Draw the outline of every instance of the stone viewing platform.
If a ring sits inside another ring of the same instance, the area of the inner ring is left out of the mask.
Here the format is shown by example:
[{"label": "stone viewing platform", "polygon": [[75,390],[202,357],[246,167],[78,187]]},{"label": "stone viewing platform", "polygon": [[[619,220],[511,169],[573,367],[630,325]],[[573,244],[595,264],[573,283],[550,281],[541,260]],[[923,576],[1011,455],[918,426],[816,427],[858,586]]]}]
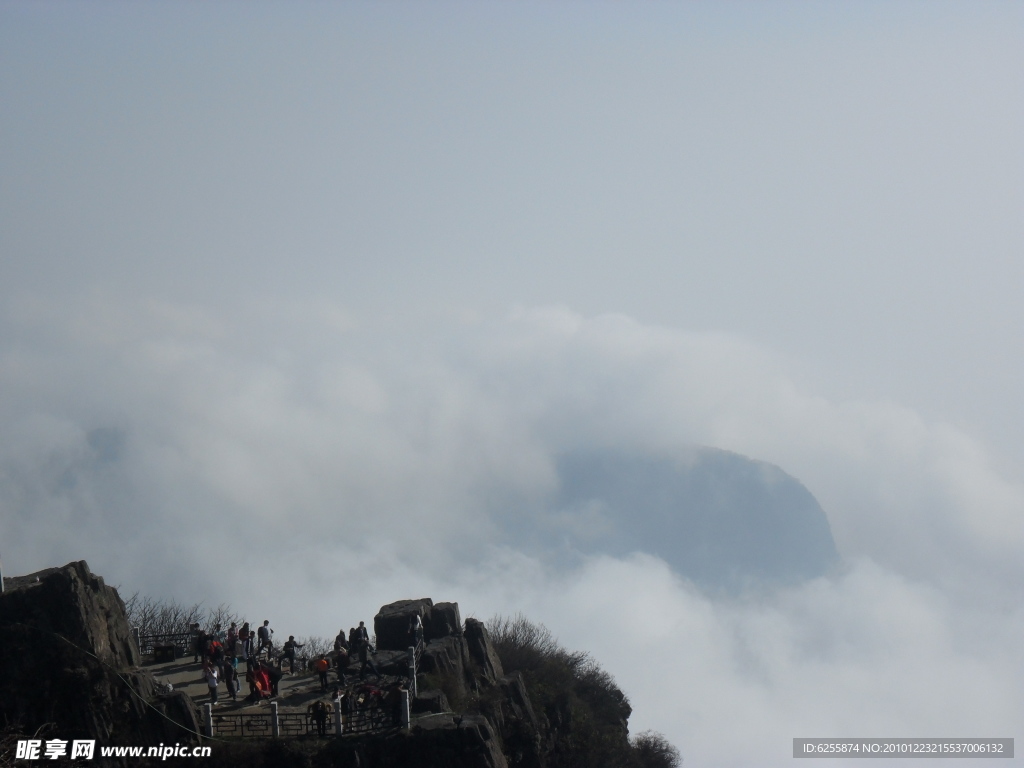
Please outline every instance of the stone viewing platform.
[{"label": "stone viewing platform", "polygon": [[[423,628],[423,636],[413,655],[418,664],[426,652],[428,669],[438,667],[438,654],[450,657],[441,665],[453,669],[462,666],[462,642],[471,643],[470,658],[478,658],[483,667],[493,675],[501,667],[494,652],[481,644],[483,625],[474,619],[468,620],[469,633],[463,628],[457,603],[434,603],[428,598],[414,600],[403,600],[383,606],[374,618],[375,647],[371,657],[381,674],[368,673],[361,678],[359,658],[353,656],[344,670],[346,681],[341,690],[351,693],[364,683],[383,688],[404,681],[416,695],[415,672],[410,673],[410,651],[414,641],[409,631],[413,615],[419,615]],[[320,699],[330,700],[330,694],[339,684],[331,653],[328,691],[324,691],[308,657],[296,656],[295,672],[285,672],[278,683],[278,694],[272,697],[282,711],[305,711],[309,704]],[[209,689],[203,674],[203,664],[186,657],[154,662],[152,653],[141,656],[141,668],[150,673],[163,689],[184,692],[200,705],[210,701]],[[244,713],[266,711],[270,700],[250,701],[245,675],[246,662],[239,660],[237,667],[241,688],[233,701],[222,682],[218,687],[217,712]],[[439,698],[429,696],[412,706],[422,711]],[[143,636],[143,648],[150,647]]]},{"label": "stone viewing platform", "polygon": [[[142,669],[150,673],[160,685],[170,684],[175,691],[182,691],[199,704],[209,701],[209,689],[202,675],[202,664],[188,659],[177,659],[172,661],[157,663],[143,661]],[[326,695],[321,691],[317,675],[310,670],[283,677],[279,684],[280,695],[276,698],[282,707],[305,710],[309,703]],[[249,687],[245,684],[243,671],[242,688],[237,701],[232,701],[222,684],[218,700],[217,711],[241,712],[266,710],[268,702],[251,703],[245,700]]]}]

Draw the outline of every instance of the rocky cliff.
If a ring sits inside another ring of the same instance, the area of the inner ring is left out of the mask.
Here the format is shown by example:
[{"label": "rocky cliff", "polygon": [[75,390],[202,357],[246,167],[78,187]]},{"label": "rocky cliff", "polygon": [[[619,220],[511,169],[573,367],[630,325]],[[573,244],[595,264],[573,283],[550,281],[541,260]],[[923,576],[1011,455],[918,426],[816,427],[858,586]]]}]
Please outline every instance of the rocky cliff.
[{"label": "rocky cliff", "polygon": [[137,669],[140,660],[118,593],[90,571],[86,562],[82,561],[19,578],[5,580],[5,591],[0,597],[0,631],[6,652],[0,656],[0,724],[23,733],[53,732],[63,739],[94,739],[103,744],[130,744],[186,741],[198,728],[192,704],[184,695],[162,692],[153,677]]},{"label": "rocky cliff", "polygon": [[[216,742],[212,757],[203,761],[209,767],[245,764],[248,768],[302,766],[421,766],[425,768],[559,768],[576,765],[645,768],[630,752],[626,723],[630,705],[606,675],[603,683],[586,693],[587,679],[552,666],[539,678],[537,669],[507,672],[484,624],[473,619],[461,620],[457,603],[435,603],[428,598],[396,602],[381,608],[374,621],[380,667],[401,675],[408,669],[409,621],[415,613],[423,619],[425,641],[420,653],[412,728],[343,739],[306,739]],[[200,742],[196,705],[183,692],[164,692],[143,669],[117,592],[92,573],[84,561],[15,579],[5,579],[6,592],[0,596],[0,625],[7,653],[0,657],[0,722],[12,733],[39,738],[95,739],[98,745],[148,745]],[[13,756],[0,750],[0,765],[13,764]]]}]

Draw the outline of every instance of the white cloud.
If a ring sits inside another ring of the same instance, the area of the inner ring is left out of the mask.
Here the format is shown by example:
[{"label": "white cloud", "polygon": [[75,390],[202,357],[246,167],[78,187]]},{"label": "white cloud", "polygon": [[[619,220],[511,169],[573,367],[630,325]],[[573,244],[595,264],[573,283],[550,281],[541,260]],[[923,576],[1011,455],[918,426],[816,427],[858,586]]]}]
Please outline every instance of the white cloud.
[{"label": "white cloud", "polygon": [[837,577],[819,580],[755,600],[714,601],[674,575],[663,562],[639,554],[629,559],[594,558],[581,570],[541,586],[536,575],[508,583],[466,587],[475,602],[501,606],[505,612],[520,610],[551,627],[566,647],[589,649],[629,695],[635,711],[630,723],[634,732],[651,727],[664,733],[681,748],[687,762],[706,766],[789,765],[792,737],[895,737],[1013,735],[1024,709],[1018,685],[1024,670],[1012,636],[1024,626],[1024,615],[1019,606],[1012,614],[989,610],[966,613],[933,586],[909,580],[868,560],[859,560]]},{"label": "white cloud", "polygon": [[[96,295],[61,307],[40,302],[3,320],[0,519],[7,572],[24,572],[84,557],[113,583],[188,600],[228,601],[295,634],[333,634],[395,599],[424,596],[461,602],[465,614],[524,613],[551,626],[569,647],[588,650],[615,675],[634,703],[634,731],[652,727],[667,733],[694,765],[782,764],[794,736],[1009,735],[1022,714],[1020,660],[1022,492],[1019,480],[1000,475],[977,439],[893,403],[839,402],[800,389],[772,353],[735,337],[648,327],[620,314],[587,318],[565,309],[523,309],[508,317],[442,319],[411,327],[380,327],[341,308],[281,306],[220,311]],[[677,453],[696,442],[775,462],[809,486],[828,514],[847,568],[836,576],[756,598],[711,599],[650,556],[592,558],[579,568],[555,569],[503,545],[492,518],[552,489],[554,455],[577,446],[611,446]]]},{"label": "white cloud", "polygon": [[898,570],[917,576],[967,578],[978,571],[1001,570],[1002,576],[1020,585],[1019,553],[1024,545],[1024,487],[1017,478],[1000,477],[980,442],[947,424],[929,423],[909,409],[891,403],[837,402],[799,391],[777,358],[741,340],[717,334],[695,334],[647,327],[621,316],[605,316],[587,320],[545,310],[517,317],[509,347],[516,355],[498,365],[488,383],[498,399],[522,402],[549,447],[585,444],[642,446],[673,450],[687,443],[709,444],[776,463],[808,485],[828,513],[840,550],[848,556],[870,556]]},{"label": "white cloud", "polygon": [[1018,557],[1024,535],[1024,492],[1019,481],[999,475],[976,440],[948,425],[927,422],[909,409],[889,403],[839,402],[801,392],[772,354],[733,337],[644,326],[624,316],[581,317],[565,309],[520,310],[507,319],[450,324],[430,332],[361,328],[341,310],[317,305],[305,313],[293,306],[234,315],[143,300],[125,304],[97,296],[59,309],[38,304],[6,321],[11,341],[2,350],[7,469],[19,483],[46,483],[25,464],[73,467],[91,429],[113,427],[123,431],[128,447],[118,472],[98,476],[78,466],[77,482],[127,482],[167,519],[189,525],[224,510],[280,534],[290,518],[343,521],[344,538],[359,540],[386,526],[397,541],[412,524],[439,549],[448,535],[479,542],[490,536],[488,509],[548,491],[554,481],[551,459],[559,450],[601,445],[678,453],[691,444],[708,444],[774,462],[803,481],[824,505],[842,554],[869,557],[912,576],[964,579],[979,571],[1020,583]]}]

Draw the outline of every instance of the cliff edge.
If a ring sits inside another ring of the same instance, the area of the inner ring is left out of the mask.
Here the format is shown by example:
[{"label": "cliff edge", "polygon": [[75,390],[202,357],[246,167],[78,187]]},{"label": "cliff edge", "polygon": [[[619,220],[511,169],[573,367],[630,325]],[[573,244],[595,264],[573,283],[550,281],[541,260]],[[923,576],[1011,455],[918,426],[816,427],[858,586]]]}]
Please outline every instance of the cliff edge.
[{"label": "cliff edge", "polygon": [[154,678],[138,668],[140,660],[118,592],[91,571],[84,560],[22,577],[4,580],[5,591],[0,596],[0,631],[6,651],[0,655],[0,726],[23,734],[48,733],[62,739],[94,739],[101,744],[134,744],[187,741],[199,730],[192,701],[182,694],[162,692]]},{"label": "cliff edge", "polygon": [[[0,627],[7,652],[0,657],[0,724],[6,729],[0,749],[0,766],[15,765],[13,746],[16,739],[94,739],[98,746],[204,743],[213,747],[204,765],[287,768],[294,766],[461,768],[603,768],[651,768],[678,763],[647,762],[629,740],[627,722],[631,710],[625,696],[595,664],[581,662],[587,655],[558,651],[540,656],[507,654],[508,664],[501,656],[502,642],[494,643],[485,624],[472,618],[462,621],[457,603],[434,603],[428,598],[401,601],[384,606],[374,618],[378,667],[383,675],[408,676],[412,618],[418,615],[423,628],[410,726],[339,738],[317,738],[313,733],[275,739],[209,738],[199,726],[197,704],[182,691],[170,692],[144,669],[119,595],[81,561],[4,582],[6,590],[0,597]],[[155,764],[161,760],[133,758],[131,765]]]}]

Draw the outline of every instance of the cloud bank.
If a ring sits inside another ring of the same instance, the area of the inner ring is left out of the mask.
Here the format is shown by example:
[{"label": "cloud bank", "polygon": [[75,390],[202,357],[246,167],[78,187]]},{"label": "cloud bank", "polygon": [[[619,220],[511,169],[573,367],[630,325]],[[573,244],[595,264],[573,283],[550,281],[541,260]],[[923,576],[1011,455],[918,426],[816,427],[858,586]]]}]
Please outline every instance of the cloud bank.
[{"label": "cloud bank", "polygon": [[[65,303],[23,298],[8,307],[0,336],[0,429],[0,503],[5,571],[13,575],[83,557],[110,581],[151,594],[232,603],[244,611],[265,614],[287,632],[332,634],[394,599],[422,596],[458,600],[466,614],[524,613],[548,624],[569,646],[588,650],[617,677],[635,707],[634,732],[652,726],[666,733],[695,765],[787,763],[793,736],[1009,736],[1022,719],[1020,638],[1024,491],[1020,479],[999,473],[976,438],[893,403],[836,401],[802,389],[781,358],[738,337],[647,326],[621,314],[585,317],[563,308],[524,308],[504,316],[370,317],[329,303],[198,306],[96,293]],[[665,454],[693,445],[714,446],[774,463],[801,480],[823,504],[845,565],[838,574],[785,589],[727,599],[709,597],[649,554],[585,556],[576,567],[559,569],[509,545],[498,523],[554,489],[558,454],[605,447]]]}]

